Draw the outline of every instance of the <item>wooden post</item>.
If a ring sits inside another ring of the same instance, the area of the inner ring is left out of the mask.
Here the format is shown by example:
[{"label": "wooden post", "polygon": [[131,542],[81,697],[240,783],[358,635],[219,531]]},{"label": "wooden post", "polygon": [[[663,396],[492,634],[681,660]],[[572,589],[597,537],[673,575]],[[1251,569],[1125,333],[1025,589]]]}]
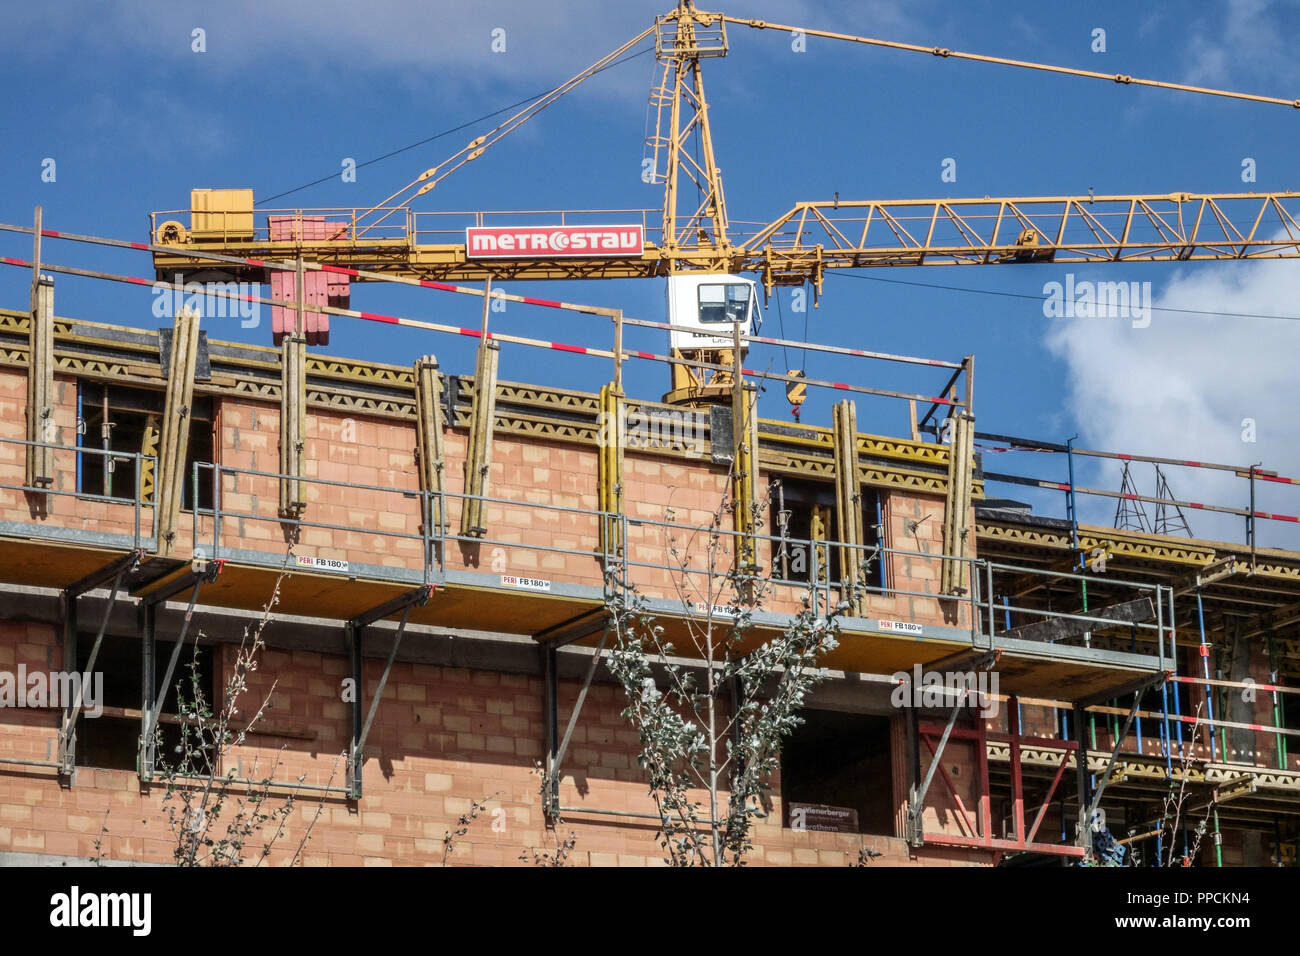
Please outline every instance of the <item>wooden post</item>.
[{"label": "wooden post", "polygon": [[[969,525],[972,502],[972,478],[974,418],[965,409],[954,410],[949,451],[948,483],[943,530],[943,550],[945,555],[962,558],[970,558],[973,532]],[[960,595],[968,592],[967,561],[943,560],[941,591],[946,594]]]},{"label": "wooden post", "polygon": [[623,409],[623,394],[616,384],[603,385],[600,394],[600,422],[598,430],[598,468],[599,510],[613,517],[601,519],[600,542],[603,554],[616,558],[621,556],[625,543],[622,536],[622,523],[617,519],[623,512],[624,458],[625,441]]},{"label": "wooden post", "polygon": [[445,455],[443,437],[444,426],[441,399],[441,377],[435,355],[425,355],[414,364],[417,430],[417,452],[421,490],[433,495],[428,519],[431,524],[429,534],[438,534],[446,525],[446,518],[441,509],[441,496],[445,490],[444,479]]},{"label": "wooden post", "polygon": [[854,587],[860,582],[859,566],[865,556],[861,550],[863,539],[863,518],[861,510],[861,493],[858,472],[856,409],[854,401],[846,400],[833,406],[833,428],[837,514],[837,536],[842,545],[839,551],[843,600],[853,600]]},{"label": "wooden post", "polygon": [[[968,559],[972,554],[974,529],[970,527],[973,487],[974,418],[973,411],[973,355],[966,355],[962,363],[965,374],[963,407],[951,409],[951,442],[949,450],[948,488],[946,501],[943,539],[945,555]],[[970,585],[967,579],[968,562],[961,560],[944,560],[941,577],[941,591],[946,594],[959,595],[968,593]],[[949,389],[949,398],[956,400],[956,387]]]},{"label": "wooden post", "polygon": [[162,556],[174,556],[190,434],[200,315],[192,309],[184,308],[175,315],[158,459],[155,471],[155,503],[158,527],[158,553]]},{"label": "wooden post", "polygon": [[489,475],[495,416],[495,403],[500,344],[489,339],[488,326],[491,280],[487,279],[484,290],[481,339],[476,361],[475,386],[472,406],[469,440],[465,464],[465,491],[466,497],[462,511],[461,535],[481,537],[486,534],[487,503],[479,499],[488,495],[490,486]]},{"label": "wooden post", "polygon": [[27,445],[25,486],[29,488],[48,488],[54,481],[54,450],[49,445],[55,444],[57,433],[53,416],[54,321],[53,312],[53,280],[40,274],[41,250],[42,206],[35,209],[35,222],[33,246],[33,275],[30,292],[30,311],[27,380],[26,440],[37,444]]}]

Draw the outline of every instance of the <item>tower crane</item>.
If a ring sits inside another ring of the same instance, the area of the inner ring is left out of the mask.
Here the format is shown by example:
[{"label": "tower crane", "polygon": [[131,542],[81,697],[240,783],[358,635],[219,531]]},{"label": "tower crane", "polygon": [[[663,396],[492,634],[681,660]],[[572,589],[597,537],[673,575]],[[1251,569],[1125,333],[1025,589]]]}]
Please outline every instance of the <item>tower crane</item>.
[{"label": "tower crane", "polygon": [[[672,357],[714,366],[714,370],[675,364],[669,401],[697,403],[730,393],[729,364],[735,323],[752,335],[760,319],[757,286],[769,297],[776,287],[810,285],[817,299],[828,269],[872,267],[1111,263],[1300,258],[1300,192],[1034,196],[1001,198],[803,201],[765,225],[737,231],[729,223],[704,86],[702,60],[728,55],[728,27],[780,31],[920,54],[1299,108],[1299,101],[974,54],[748,19],[699,10],[692,0],[682,0],[647,29],[369,209],[267,211],[267,226],[254,225],[252,190],[195,190],[188,227],[171,212],[151,215],[155,267],[160,278],[213,268],[194,255],[209,252],[256,260],[300,259],[381,274],[437,281],[541,280],[662,277],[667,279]],[[662,210],[455,214],[415,211],[410,204],[585,80],[615,63],[652,35],[660,71],[650,99],[656,118],[647,142],[651,182],[664,186]],[[267,270],[251,266],[243,277],[267,282]]]}]

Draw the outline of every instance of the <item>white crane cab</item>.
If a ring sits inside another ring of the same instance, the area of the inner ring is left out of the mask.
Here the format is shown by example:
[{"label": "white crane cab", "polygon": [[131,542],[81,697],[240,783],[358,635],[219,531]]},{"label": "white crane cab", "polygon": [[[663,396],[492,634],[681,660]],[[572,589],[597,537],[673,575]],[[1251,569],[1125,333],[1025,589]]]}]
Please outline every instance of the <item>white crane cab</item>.
[{"label": "white crane cab", "polygon": [[[667,307],[668,321],[673,327],[670,333],[670,345],[673,350],[730,349],[733,345],[733,325],[739,321],[742,335],[757,335],[761,326],[761,312],[757,297],[755,281],[741,276],[729,274],[680,274],[667,277]],[[742,351],[748,351],[748,345],[742,342]]]}]

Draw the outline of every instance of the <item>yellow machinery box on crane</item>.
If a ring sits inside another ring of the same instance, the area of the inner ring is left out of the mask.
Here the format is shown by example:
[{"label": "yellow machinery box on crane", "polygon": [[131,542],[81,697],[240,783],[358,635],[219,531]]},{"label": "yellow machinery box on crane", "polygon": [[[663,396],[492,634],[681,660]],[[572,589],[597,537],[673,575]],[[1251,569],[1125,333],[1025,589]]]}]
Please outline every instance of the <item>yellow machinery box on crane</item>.
[{"label": "yellow machinery box on crane", "polygon": [[191,237],[197,241],[213,238],[252,240],[254,234],[253,217],[253,189],[210,189],[204,188],[191,190]]}]

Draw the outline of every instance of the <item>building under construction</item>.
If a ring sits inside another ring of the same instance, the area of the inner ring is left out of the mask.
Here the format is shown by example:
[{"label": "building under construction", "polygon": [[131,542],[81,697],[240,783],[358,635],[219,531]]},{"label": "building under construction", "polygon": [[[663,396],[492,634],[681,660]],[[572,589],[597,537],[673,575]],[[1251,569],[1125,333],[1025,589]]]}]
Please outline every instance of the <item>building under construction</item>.
[{"label": "building under construction", "polygon": [[[640,866],[661,862],[658,822],[622,689],[606,671],[612,591],[635,592],[663,627],[723,626],[730,607],[705,550],[688,544],[719,534],[726,554],[766,584],[751,620],[758,638],[782,632],[809,599],[823,611],[848,602],[828,674],[788,739],[750,861],[775,865],[956,864],[1294,865],[1300,833],[1300,700],[1300,552],[1257,546],[1255,522],[1289,518],[1256,509],[1255,484],[1297,482],[1261,469],[1059,446],[977,431],[973,356],[914,357],[802,342],[788,344],[916,368],[914,392],[770,372],[743,366],[758,329],[760,296],[847,267],[1300,257],[1293,193],[807,203],[752,234],[728,233],[699,62],[727,52],[727,26],[794,29],[699,12],[688,2],[556,92],[556,96],[652,35],[664,70],[652,156],[667,186],[662,225],[577,215],[541,227],[517,213],[468,221],[463,241],[426,243],[451,231],[398,203],[372,209],[255,211],[251,191],[195,190],[188,209],[155,215],[147,244],[8,225],[33,239],[33,258],[2,260],[33,275],[28,308],[0,310],[0,670],[16,674],[103,673],[103,697],[0,709],[0,860],[171,862],[160,769],[180,722],[176,683],[195,659],[209,700],[221,700],[248,628],[270,615],[249,696],[272,701],[220,770],[301,800],[288,832],[299,835],[315,815],[305,864],[440,863],[459,817],[489,808],[454,840],[452,863],[507,865],[574,833],[570,863]],[[149,285],[180,274],[271,310],[273,340],[262,346],[218,341],[198,311],[181,302],[161,329],[128,328],[56,312],[55,277]],[[1162,482],[1154,496],[1079,487],[1071,475],[1078,455],[1233,472],[1252,496],[1248,507],[1179,502]],[[442,368],[431,354],[397,366],[326,354],[330,319],[387,322],[480,339],[475,368]],[[657,278],[670,286],[667,322],[636,321],[613,310],[493,292],[495,279]],[[483,328],[467,329],[350,309],[358,285],[388,281],[483,299]],[[607,319],[609,342],[549,343],[488,329],[492,297]],[[599,393],[507,381],[498,373],[503,349],[584,353],[609,374]],[[841,398],[828,425],[776,421],[755,385],[775,380],[797,406],[807,388],[833,388]],[[146,277],[77,270],[60,257],[74,243],[126,246],[153,257]],[[1070,470],[1067,480],[986,471],[984,448],[1034,448]],[[1170,517],[1197,506],[1244,518],[1244,542],[1199,541]],[[860,397],[900,402],[903,435],[864,434],[856,423]],[[662,362],[668,391],[654,398],[627,394],[621,370],[629,360]],[[1087,493],[1121,502],[1114,528],[1081,524],[1074,504]],[[978,678],[985,693],[916,698],[931,674]],[[624,348],[626,325],[663,327],[671,345],[663,356]],[[1063,492],[1064,514],[1039,514],[1013,497],[1024,486]],[[454,159],[412,181],[413,195],[464,162]],[[699,185],[700,203],[680,212],[679,177]],[[1163,510],[1156,526],[1124,509],[1143,503]]]}]

